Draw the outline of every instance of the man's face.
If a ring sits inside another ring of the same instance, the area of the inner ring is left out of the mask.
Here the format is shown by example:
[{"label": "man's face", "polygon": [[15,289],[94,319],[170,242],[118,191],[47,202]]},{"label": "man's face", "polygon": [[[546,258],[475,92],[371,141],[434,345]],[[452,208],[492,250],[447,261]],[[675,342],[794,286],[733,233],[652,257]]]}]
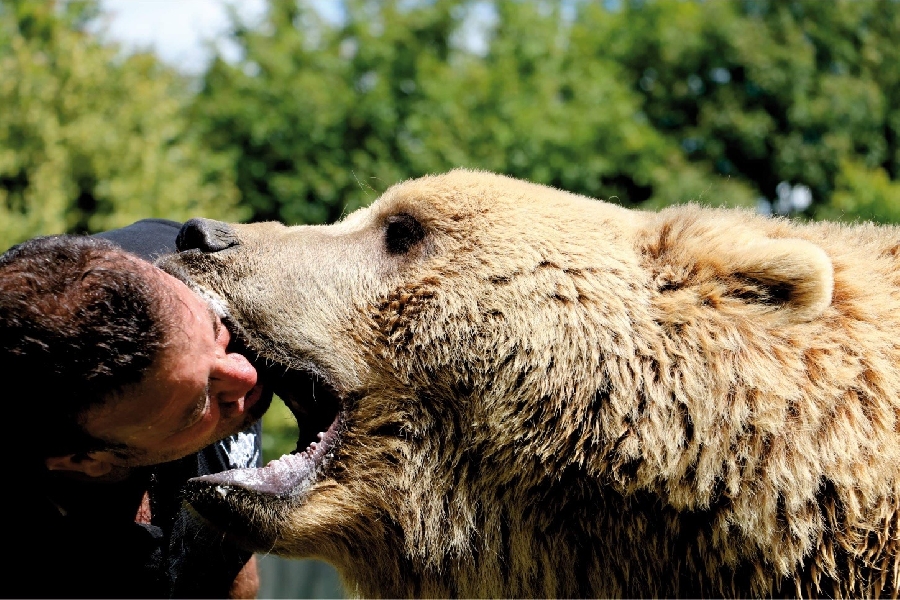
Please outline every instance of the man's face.
[{"label": "man's face", "polygon": [[257,371],[243,355],[227,351],[231,336],[210,306],[180,281],[158,269],[153,270],[172,291],[174,324],[165,347],[140,383],[130,387],[103,405],[89,410],[82,424],[88,433],[100,439],[126,444],[129,458],[123,458],[111,452],[92,453],[94,457],[120,467],[129,467],[167,462],[193,453],[214,442],[244,429],[261,417],[271,399],[258,381]]}]

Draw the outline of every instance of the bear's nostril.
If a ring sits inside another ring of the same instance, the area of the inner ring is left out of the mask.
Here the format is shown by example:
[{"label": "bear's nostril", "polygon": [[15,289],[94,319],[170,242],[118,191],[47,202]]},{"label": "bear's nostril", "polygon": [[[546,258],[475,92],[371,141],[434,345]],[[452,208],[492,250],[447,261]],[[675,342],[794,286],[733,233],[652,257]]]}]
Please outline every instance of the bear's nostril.
[{"label": "bear's nostril", "polygon": [[236,245],[240,243],[233,230],[228,224],[208,219],[198,218],[193,218],[184,223],[176,239],[176,247],[179,252],[194,249],[206,252],[217,252]]}]

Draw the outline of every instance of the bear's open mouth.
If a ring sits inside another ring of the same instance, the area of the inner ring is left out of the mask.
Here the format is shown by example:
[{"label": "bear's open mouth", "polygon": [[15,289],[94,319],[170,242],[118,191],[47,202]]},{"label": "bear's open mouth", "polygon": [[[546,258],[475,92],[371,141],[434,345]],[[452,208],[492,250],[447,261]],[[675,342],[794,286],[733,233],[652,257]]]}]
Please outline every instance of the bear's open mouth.
[{"label": "bear's open mouth", "polygon": [[255,492],[284,497],[301,495],[314,483],[333,457],[340,436],[342,404],[339,394],[323,375],[306,370],[293,369],[261,355],[255,350],[246,331],[226,314],[221,319],[233,336],[228,352],[237,352],[247,357],[257,370],[262,383],[282,399],[297,421],[299,432],[297,446],[294,451],[270,462],[262,468],[235,469],[198,477],[190,481],[215,486],[220,495],[226,493],[229,488],[241,488]]}]

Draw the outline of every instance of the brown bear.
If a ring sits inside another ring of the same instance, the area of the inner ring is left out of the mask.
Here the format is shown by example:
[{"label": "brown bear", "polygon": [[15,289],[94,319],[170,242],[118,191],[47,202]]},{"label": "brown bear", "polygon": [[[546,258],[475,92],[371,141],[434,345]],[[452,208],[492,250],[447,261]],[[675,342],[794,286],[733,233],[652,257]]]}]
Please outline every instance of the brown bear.
[{"label": "brown bear", "polygon": [[296,451],[259,470],[234,471],[193,480],[187,493],[199,515],[252,549],[334,563],[350,593],[370,597],[897,596],[900,551],[900,228],[801,222],[686,204],[656,213],[634,210],[485,172],[458,170],[395,185],[371,205],[330,226],[231,225],[198,219],[185,224],[179,239],[180,254],[163,264],[213,301],[275,390],[297,415],[301,437]]}]

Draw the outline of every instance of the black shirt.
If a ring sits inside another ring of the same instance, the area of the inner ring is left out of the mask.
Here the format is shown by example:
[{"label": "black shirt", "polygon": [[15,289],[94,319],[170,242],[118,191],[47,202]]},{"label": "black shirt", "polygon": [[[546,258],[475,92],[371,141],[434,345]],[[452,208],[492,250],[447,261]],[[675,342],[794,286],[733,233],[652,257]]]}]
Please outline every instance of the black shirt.
[{"label": "black shirt", "polygon": [[[54,473],[36,490],[19,490],[13,481],[7,486],[2,500],[6,546],[14,552],[4,563],[7,575],[0,585],[3,597],[76,598],[226,598],[233,580],[252,555],[224,542],[220,535],[199,525],[182,505],[180,489],[188,478],[231,468],[261,465],[260,442],[261,425],[256,426],[208,447],[198,453],[173,462],[135,470],[127,481],[114,483],[74,480]],[[151,524],[135,523],[135,512],[146,489],[151,499]]]}]

